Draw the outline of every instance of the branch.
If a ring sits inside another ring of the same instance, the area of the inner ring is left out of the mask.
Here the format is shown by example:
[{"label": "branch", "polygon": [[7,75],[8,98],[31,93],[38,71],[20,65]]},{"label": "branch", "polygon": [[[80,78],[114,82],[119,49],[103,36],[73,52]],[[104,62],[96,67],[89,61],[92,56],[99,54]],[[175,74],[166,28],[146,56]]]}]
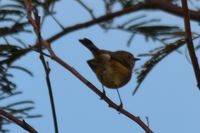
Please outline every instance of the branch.
[{"label": "branch", "polygon": [[55,133],[59,133],[58,129],[58,125],[57,120],[56,111],[54,101],[52,89],[51,83],[49,75],[50,73],[50,69],[47,62],[47,65],[45,59],[46,58],[44,58],[42,50],[42,40],[43,40],[41,35],[40,20],[40,16],[38,16],[38,13],[36,9],[35,10],[34,15],[35,19],[31,17],[32,11],[32,0],[24,0],[26,9],[27,11],[27,17],[29,21],[33,27],[36,35],[37,35],[38,41],[38,50],[40,54],[40,59],[43,65],[45,72],[46,76],[46,80],[48,88],[50,100],[51,107],[53,118]]},{"label": "branch", "polygon": [[109,14],[104,15],[100,17],[96,18],[86,22],[78,24],[68,27],[64,28],[64,30],[56,34],[48,39],[46,40],[51,43],[52,42],[56,40],[62,36],[67,34],[68,33],[88,27],[93,25],[96,24],[106,21],[110,20],[123,15],[136,11],[143,9],[145,9],[147,5],[144,3],[140,3],[135,5],[134,6],[125,8],[122,10]]},{"label": "branch", "polygon": [[190,18],[187,4],[187,0],[182,0],[182,7],[184,8],[182,8],[184,16],[185,32],[185,36],[186,40],[189,53],[191,61],[192,61],[192,63],[195,74],[197,82],[197,85],[200,90],[200,71],[198,61],[196,56],[194,47],[192,39],[192,35],[190,25]]},{"label": "branch", "polygon": [[94,14],[92,9],[87,6],[84,2],[81,1],[83,0],[76,0],[84,9],[85,7],[85,10],[89,13],[93,20],[94,19],[96,18]]},{"label": "branch", "polygon": [[[147,8],[152,10],[156,10],[158,9],[171,14],[181,17],[184,17],[184,13],[182,11],[182,7],[180,7],[176,5],[173,4],[167,0],[146,0],[146,4],[148,5]],[[192,20],[199,22],[200,20],[200,11],[190,10],[189,10],[191,17]]]},{"label": "branch", "polygon": [[[170,13],[174,15],[176,15],[180,17],[184,17],[183,16],[182,8],[175,5],[168,1],[164,0],[147,0],[143,3],[139,3],[130,7],[128,7],[116,12],[104,15],[95,19],[88,21],[84,23],[77,24],[69,27],[64,28],[64,30],[56,34],[48,39],[46,40],[50,42],[50,43],[56,40],[62,36],[74,31],[77,30],[91,26],[95,24],[110,20],[120,16],[128,14],[136,11],[143,10],[157,10],[157,9]],[[190,10],[191,18],[192,20],[200,22],[200,11],[198,11]]]},{"label": "branch", "polygon": [[15,123],[21,127],[25,130],[31,133],[38,133],[36,130],[23,120],[24,121],[21,121],[14,116],[10,113],[7,112],[0,108],[0,115],[1,115],[7,118]]},{"label": "branch", "polygon": [[81,81],[87,86],[95,93],[106,102],[109,106],[110,107],[111,107],[123,114],[135,122],[142,128],[147,132],[145,133],[153,133],[150,128],[137,117],[132,114],[123,108],[118,108],[120,107],[116,104],[110,99],[106,96],[102,97],[103,93],[90,82],[85,78],[77,71],[72,67],[59,58],[54,52],[51,48],[50,43],[49,45],[47,41],[44,41],[43,44],[44,45],[46,46],[50,54],[52,59],[65,68],[69,71]]},{"label": "branch", "polygon": [[[67,34],[75,31],[78,30],[103,22],[128,14],[136,11],[143,10],[157,10],[157,9],[173,14],[178,16],[183,17],[182,8],[172,4],[171,2],[164,0],[147,0],[143,3],[139,3],[130,7],[124,8],[122,10],[114,12],[114,13],[107,14],[83,23],[81,23],[71,26],[63,28],[63,30],[58,33],[47,39],[46,40],[50,43],[54,42],[55,41],[61,37]],[[191,19],[198,22],[200,21],[200,12],[198,11],[190,10]],[[17,57],[20,57],[24,55],[34,49],[36,49],[35,48],[37,44],[29,48],[23,50],[23,52]]]}]

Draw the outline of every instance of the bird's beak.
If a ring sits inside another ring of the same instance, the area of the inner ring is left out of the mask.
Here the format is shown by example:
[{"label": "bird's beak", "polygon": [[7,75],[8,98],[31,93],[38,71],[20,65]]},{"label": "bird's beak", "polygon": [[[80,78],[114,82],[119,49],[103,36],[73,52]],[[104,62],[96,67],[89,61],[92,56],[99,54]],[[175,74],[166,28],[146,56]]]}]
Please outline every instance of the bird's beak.
[{"label": "bird's beak", "polygon": [[134,58],[134,61],[136,61],[140,60],[140,58]]}]

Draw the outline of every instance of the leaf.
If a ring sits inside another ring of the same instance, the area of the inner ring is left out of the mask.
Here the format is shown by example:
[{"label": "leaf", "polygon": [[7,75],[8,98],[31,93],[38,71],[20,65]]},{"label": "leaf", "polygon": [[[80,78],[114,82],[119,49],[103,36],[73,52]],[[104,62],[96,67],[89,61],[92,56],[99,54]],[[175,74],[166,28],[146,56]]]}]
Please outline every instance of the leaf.
[{"label": "leaf", "polygon": [[6,51],[10,51],[8,52],[13,51],[19,49],[20,47],[14,45],[2,44],[0,46],[0,52]]},{"label": "leaf", "polygon": [[[16,0],[2,1],[0,0],[1,4],[0,5],[0,35],[2,40],[5,39],[3,40],[7,43],[1,43],[0,46],[0,100],[4,100],[4,101],[5,102],[1,103],[1,108],[4,109],[19,118],[33,118],[41,115],[32,115],[30,111],[34,109],[33,102],[34,101],[28,100],[22,100],[20,101],[18,100],[14,102],[9,104],[5,100],[18,96],[23,93],[22,92],[16,91],[17,85],[11,79],[14,75],[7,70],[13,69],[17,69],[23,71],[32,76],[33,75],[30,71],[25,68],[21,66],[16,66],[12,64],[15,61],[21,57],[21,56],[26,54],[30,49],[26,48],[21,48],[23,47],[27,47],[23,44],[23,40],[18,39],[18,34],[21,33],[30,33],[30,31],[28,27],[30,25],[25,18],[26,16],[26,12],[24,6],[24,0]],[[9,130],[5,130],[2,126],[6,124],[10,124],[10,122],[5,119],[2,119],[0,126],[1,126],[0,132],[6,132]],[[40,6],[41,7],[43,6],[40,1],[38,3],[38,0],[33,0],[32,2],[36,8]],[[19,45],[10,44],[8,43],[13,42],[12,38],[16,39],[13,41],[22,44],[22,47],[17,46]],[[50,1],[52,0],[48,1],[45,1],[42,3],[48,2],[48,8],[52,8],[50,3],[56,2],[54,1],[56,0]],[[4,106],[3,103],[7,103]]]},{"label": "leaf", "polygon": [[168,55],[177,49],[185,44],[185,40],[181,39],[175,42],[160,48],[160,46],[157,51],[154,51],[153,55],[149,60],[144,63],[140,69],[136,71],[137,77],[137,84],[132,94],[135,95],[135,94],[138,90],[140,86],[143,82],[144,80],[153,68],[163,59]]},{"label": "leaf", "polygon": [[[150,51],[149,53],[152,57],[143,64],[142,67],[137,70],[136,69],[137,79],[137,84],[132,94],[135,95],[138,90],[140,86],[143,82],[144,80],[150,72],[160,61],[173,52],[177,49],[184,45],[185,44],[185,40],[184,39],[180,39],[176,41],[176,42],[168,44],[168,45],[156,48],[156,49]],[[195,37],[194,36],[193,40],[199,38],[199,36]],[[148,54],[147,56],[149,56]]]},{"label": "leaf", "polygon": [[27,49],[22,49],[16,50],[16,49],[7,55],[9,56],[5,59],[0,61],[0,65],[7,64],[8,66],[18,59],[22,56],[26,54],[29,50]]},{"label": "leaf", "polygon": [[33,73],[27,69],[23,67],[19,66],[10,66],[10,68],[12,68],[20,70],[30,75],[31,76],[33,76]]},{"label": "leaf", "polygon": [[30,30],[25,29],[26,26],[30,24],[26,22],[22,22],[20,23],[15,23],[15,24],[11,26],[6,26],[8,27],[5,26],[0,28],[0,36],[4,36],[4,37],[8,35],[11,35],[16,34],[20,32],[23,32],[30,33]]},{"label": "leaf", "polygon": [[10,97],[12,97],[23,93],[19,91],[20,92],[15,92],[11,94],[7,95],[4,95],[0,97],[0,101],[4,100]]},{"label": "leaf", "polygon": [[42,117],[42,115],[28,115],[27,118],[37,118]]},{"label": "leaf", "polygon": [[0,18],[3,17],[5,17],[7,15],[13,15],[24,16],[24,13],[18,10],[14,10],[13,8],[13,10],[5,9],[6,10],[2,9],[0,11]]},{"label": "leaf", "polygon": [[35,102],[28,100],[26,101],[21,101],[10,104],[9,104],[5,107],[10,108],[14,106],[22,105],[29,104],[33,104]]},{"label": "leaf", "polygon": [[[145,36],[145,37],[147,41],[149,37],[150,38],[154,40],[155,40],[156,37],[161,36],[165,36],[165,39],[167,35],[170,39],[176,38],[177,36],[180,37],[180,34],[176,34],[179,33],[183,31],[178,27],[174,26],[167,26],[161,25],[159,26],[142,26],[132,29],[132,31],[136,32],[134,33],[139,33]],[[183,33],[181,36],[182,38]]]},{"label": "leaf", "polygon": [[145,38],[147,42],[150,38],[151,39],[155,41],[159,41],[163,43],[165,41],[172,39],[180,39],[181,36],[182,38],[185,34],[182,30],[182,29],[177,26],[161,25],[157,25],[151,23],[159,22],[160,20],[161,19],[156,19],[146,20],[148,21],[141,20],[140,22],[136,22],[139,20],[145,18],[145,16],[139,16],[139,17],[131,19],[112,29],[118,29],[124,31],[130,32],[131,34],[131,36],[129,40],[128,41],[128,47],[131,43],[131,42],[136,34],[142,34]]}]

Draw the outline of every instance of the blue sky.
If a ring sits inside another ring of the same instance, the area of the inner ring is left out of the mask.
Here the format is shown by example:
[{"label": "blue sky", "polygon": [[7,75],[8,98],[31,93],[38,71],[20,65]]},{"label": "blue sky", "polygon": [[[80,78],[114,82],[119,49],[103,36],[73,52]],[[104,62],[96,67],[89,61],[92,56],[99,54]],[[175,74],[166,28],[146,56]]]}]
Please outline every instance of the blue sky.
[{"label": "blue sky", "polygon": [[[200,97],[200,93],[196,86],[196,80],[191,65],[185,57],[185,47],[180,49],[183,54],[175,52],[168,56],[155,67],[146,79],[135,96],[131,96],[137,77],[133,75],[131,81],[119,90],[124,104],[124,108],[145,121],[145,117],[149,116],[150,128],[156,133],[198,133],[200,129],[199,122],[200,117],[199,115],[200,109],[199,105]],[[115,110],[112,109],[86,86],[68,71],[53,61],[48,59],[51,69],[51,79],[56,107],[60,133],[65,133],[69,132],[74,133],[91,133],[114,132],[118,133],[123,132],[129,133],[130,132],[142,133],[144,132],[137,124]],[[97,87],[101,90],[101,85],[85,61],[93,57],[90,52],[78,42],[78,39],[86,37],[89,38],[100,48],[114,51],[119,50],[126,50],[137,55],[161,44],[151,41],[146,42],[143,36],[137,35],[129,48],[125,45],[130,34],[124,32],[112,30],[106,32],[96,25],[90,27],[71,33],[63,37],[52,44],[52,48],[55,50],[56,54],[73,67]],[[15,75],[14,79],[18,85],[18,89],[24,92],[20,97],[9,99],[12,101],[23,99],[30,99],[34,101],[36,108],[33,113],[43,114],[43,118],[31,119],[25,120],[41,133],[54,133],[51,111],[49,101],[48,92],[45,80],[44,70],[37,53],[31,52],[16,62],[17,65],[21,65],[30,69],[34,74],[34,78],[20,71],[12,71]],[[76,2],[72,0],[58,2],[56,6],[57,16],[58,20],[65,26],[70,26],[90,19],[89,14]],[[160,12],[155,13],[142,11],[142,12],[133,13],[116,19],[117,23],[123,19],[139,15],[144,13],[152,17],[156,16],[158,18],[163,16],[163,23],[179,25],[183,26],[183,19]],[[45,23],[42,32],[43,38],[48,38],[61,30],[50,17]],[[95,14],[99,16],[103,14],[103,7],[102,2],[85,0],[95,10]],[[117,103],[119,102],[116,91],[112,90],[106,89],[106,94]],[[13,132],[25,133],[25,131],[12,123],[11,128]],[[34,43],[35,36],[21,36],[26,38],[28,44]],[[199,27],[196,23],[192,23],[192,29],[198,31]],[[138,68],[145,59],[145,58],[136,64]]]}]

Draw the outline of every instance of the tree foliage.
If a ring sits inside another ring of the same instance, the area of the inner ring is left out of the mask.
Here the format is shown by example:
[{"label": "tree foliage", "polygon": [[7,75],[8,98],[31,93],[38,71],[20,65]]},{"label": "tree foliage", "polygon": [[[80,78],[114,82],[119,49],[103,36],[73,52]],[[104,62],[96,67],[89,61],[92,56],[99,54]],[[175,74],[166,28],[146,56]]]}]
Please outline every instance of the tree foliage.
[{"label": "tree foliage", "polygon": [[[179,25],[175,25],[161,24],[162,18],[150,18],[150,20],[146,14],[139,16],[129,17],[129,19],[125,19],[120,23],[115,23],[114,16],[107,19],[98,20],[101,22],[95,22],[95,20],[99,18],[94,14],[94,9],[88,6],[86,2],[80,0],[76,0],[91,16],[93,22],[98,25],[105,30],[114,30],[125,31],[129,33],[131,37],[127,41],[127,46],[130,46],[132,41],[137,34],[143,35],[147,41],[151,40],[159,42],[162,45],[157,48],[152,49],[145,53],[140,54],[141,57],[148,57],[142,66],[136,70],[137,78],[137,84],[133,93],[135,94],[139,87],[144,81],[146,77],[155,66],[169,54],[176,51],[185,44],[184,35],[185,35],[183,29]],[[12,0],[8,1],[2,0],[0,2],[0,39],[1,37],[0,46],[0,100],[5,100],[9,98],[13,97],[17,95],[22,95],[23,92],[17,91],[17,87],[16,83],[12,80],[13,74],[8,71],[11,69],[15,69],[20,70],[25,72],[31,76],[33,76],[31,70],[28,70],[22,66],[16,66],[15,61],[19,59],[31,51],[35,44],[28,46],[25,42],[24,38],[19,35],[24,34],[28,34],[32,35],[33,33],[30,28],[30,24],[26,18],[26,13],[23,0]],[[114,12],[114,7],[117,5],[121,6],[119,10],[125,10],[138,5],[144,4],[144,10],[155,6],[152,0],[103,0],[104,8],[105,15],[112,15]],[[24,100],[15,102],[0,107],[10,112],[18,117],[27,117],[32,118],[39,115],[32,115],[28,112],[35,108],[34,107],[33,102],[29,100]],[[61,28],[68,28],[63,26],[55,19],[56,13],[54,7],[59,0],[47,0],[44,2],[34,0],[33,3],[35,9],[41,9],[42,22],[44,22],[47,17],[52,17]],[[180,1],[176,0],[164,0],[170,5],[174,5],[180,8]],[[195,5],[194,3],[199,1],[191,1],[191,8],[195,10],[199,10],[200,8]],[[1,125],[11,123],[5,119],[0,119],[2,124]],[[198,39],[200,33],[194,33],[194,39]],[[199,51],[200,45],[196,45],[195,49]],[[62,34],[63,35],[67,34],[70,30],[68,30],[65,34],[63,29]],[[1,131],[7,132],[8,130],[2,128]],[[81,28],[76,28],[73,30],[70,32],[78,30]],[[174,15],[178,15],[175,12]],[[20,108],[16,107],[20,105]],[[156,2],[157,0],[153,1]]]}]

